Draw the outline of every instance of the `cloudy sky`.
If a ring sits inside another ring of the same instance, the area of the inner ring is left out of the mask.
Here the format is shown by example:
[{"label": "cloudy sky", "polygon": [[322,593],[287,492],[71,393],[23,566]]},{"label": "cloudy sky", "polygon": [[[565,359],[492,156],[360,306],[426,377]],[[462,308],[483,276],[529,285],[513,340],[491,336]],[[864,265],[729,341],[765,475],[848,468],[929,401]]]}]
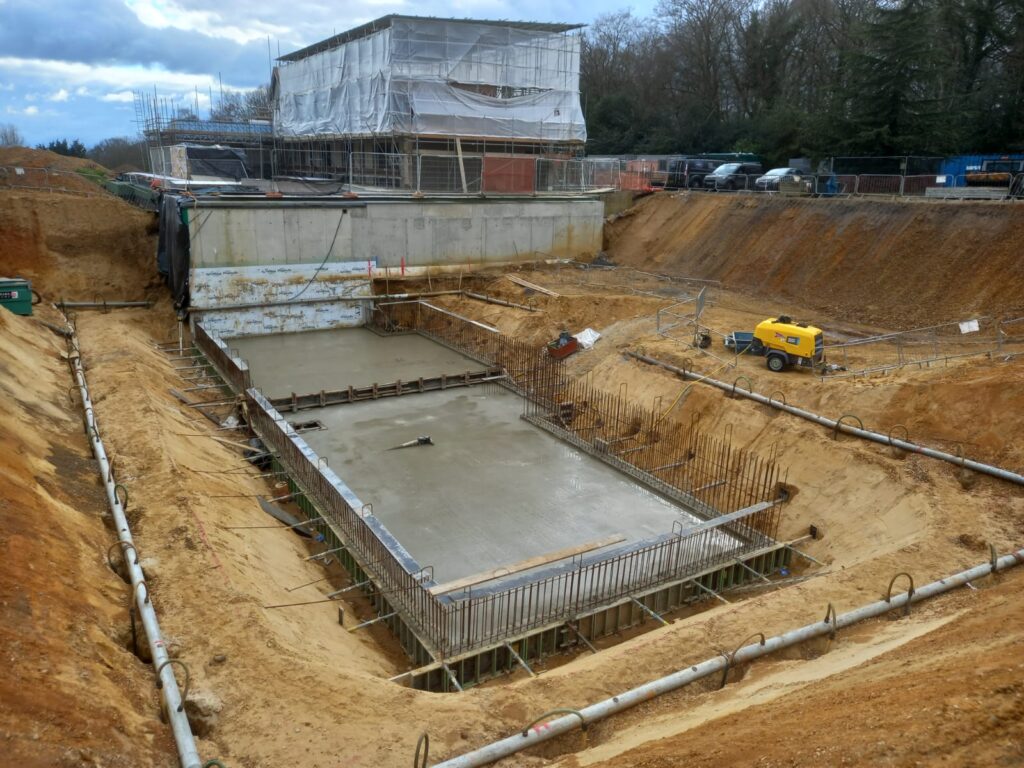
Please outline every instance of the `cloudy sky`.
[{"label": "cloudy sky", "polygon": [[388,13],[588,23],[602,13],[632,6],[637,14],[648,15],[656,0],[427,0],[349,0],[332,4],[303,0],[218,0],[45,0],[0,0],[0,123],[13,123],[31,145],[61,138],[78,138],[89,146],[106,137],[136,135],[133,90],[142,89],[192,107],[198,99],[201,115],[208,111],[211,91],[250,88],[269,81],[270,55],[283,54]]}]

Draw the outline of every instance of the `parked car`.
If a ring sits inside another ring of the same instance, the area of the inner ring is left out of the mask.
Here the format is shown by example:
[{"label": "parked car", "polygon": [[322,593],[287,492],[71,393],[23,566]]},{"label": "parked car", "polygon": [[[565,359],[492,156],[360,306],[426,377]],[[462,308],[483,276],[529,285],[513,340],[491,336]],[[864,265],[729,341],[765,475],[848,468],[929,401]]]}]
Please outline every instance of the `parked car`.
[{"label": "parked car", "polygon": [[771,169],[764,175],[756,179],[754,183],[754,188],[760,191],[777,191],[782,180],[800,182],[802,174],[797,168],[787,167]]},{"label": "parked car", "polygon": [[763,168],[759,163],[727,163],[718,167],[704,178],[704,189],[724,190],[745,189],[749,187],[747,177],[755,175],[759,176],[764,173]]},{"label": "parked car", "polygon": [[685,158],[678,160],[674,160],[669,163],[665,187],[671,189],[699,188],[703,186],[704,178],[722,164],[723,161],[698,158]]}]

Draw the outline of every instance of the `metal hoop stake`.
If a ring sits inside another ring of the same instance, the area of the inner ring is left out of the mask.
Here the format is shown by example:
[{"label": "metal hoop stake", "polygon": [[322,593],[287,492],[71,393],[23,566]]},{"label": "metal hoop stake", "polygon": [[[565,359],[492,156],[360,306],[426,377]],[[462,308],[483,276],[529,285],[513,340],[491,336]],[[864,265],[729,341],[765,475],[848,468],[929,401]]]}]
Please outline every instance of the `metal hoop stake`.
[{"label": "metal hoop stake", "polygon": [[837,621],[837,616],[833,603],[828,603],[825,617],[823,621],[826,623],[831,623],[830,640],[835,638],[838,630]]},{"label": "metal hoop stake", "polygon": [[737,377],[733,383],[731,392],[731,396],[735,396],[737,385],[741,379],[746,382],[748,386],[748,392],[753,393],[753,386],[751,380],[747,377],[742,375]]},{"label": "metal hoop stake", "polygon": [[135,556],[134,562],[135,566],[139,564],[139,556],[136,547],[131,543],[119,540],[113,543],[108,549],[106,555],[108,564],[112,569],[115,568],[115,563],[111,560],[110,553],[116,547],[120,546],[123,556],[126,560],[126,554],[129,549],[133,551]]},{"label": "metal hoop stake", "polygon": [[159,673],[168,665],[177,664],[183,668],[185,673],[185,681],[183,691],[177,709],[181,713],[184,709],[184,703],[187,698],[190,686],[190,672],[186,663],[182,660],[174,658],[169,658],[160,664],[155,671],[157,690],[162,689],[163,683]]},{"label": "metal hoop stake", "polygon": [[[429,749],[429,737],[428,733],[424,732],[420,736],[417,742],[413,764],[414,768],[427,768]],[[421,758],[421,747],[422,749],[422,761]]]},{"label": "metal hoop stake", "polygon": [[840,427],[843,421],[848,418],[855,419],[857,422],[859,429],[864,430],[864,425],[860,418],[853,414],[844,414],[836,421],[833,430],[833,440],[837,439]]},{"label": "metal hoop stake", "polygon": [[726,661],[719,690],[725,687],[727,680],[728,673],[735,664],[735,656],[746,644],[748,640],[759,637],[761,646],[766,645],[766,637],[763,632],[756,632],[745,638],[730,654],[721,654],[725,657]]},{"label": "metal hoop stake", "polygon": [[535,719],[522,730],[521,734],[524,738],[527,737],[531,729],[539,723],[544,722],[549,715],[556,714],[575,715],[580,719],[581,725],[581,729],[586,732],[588,724],[582,713],[578,710],[570,708],[555,708],[541,715]]},{"label": "metal hoop stake", "polygon": [[915,591],[913,577],[907,572],[900,572],[895,575],[889,583],[885,600],[887,603],[891,602],[892,594],[892,589],[895,583],[900,576],[905,576],[909,582],[909,588],[907,594],[907,601],[904,606],[904,616],[908,616],[910,612],[910,606]]},{"label": "metal hoop stake", "polygon": [[898,429],[902,429],[904,437],[903,438],[904,442],[909,442],[909,432],[906,426],[902,424],[895,424],[889,431],[887,435],[890,445],[892,445],[893,441],[893,433]]}]

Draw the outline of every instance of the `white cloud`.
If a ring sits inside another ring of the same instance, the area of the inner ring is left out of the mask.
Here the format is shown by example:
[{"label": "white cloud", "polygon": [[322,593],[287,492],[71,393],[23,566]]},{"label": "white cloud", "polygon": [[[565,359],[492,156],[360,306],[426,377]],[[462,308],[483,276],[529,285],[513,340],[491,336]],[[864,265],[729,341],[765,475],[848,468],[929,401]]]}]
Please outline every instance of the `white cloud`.
[{"label": "white cloud", "polygon": [[92,95],[90,90],[84,86],[80,86],[75,89],[75,94],[78,96],[88,96]]},{"label": "white cloud", "polygon": [[[219,81],[215,76],[208,74],[194,74],[169,71],[159,67],[149,67],[141,65],[105,65],[95,66],[79,62],[71,62],[43,59],[32,59],[0,56],[0,72],[10,77],[32,77],[73,86],[77,87],[98,86],[127,90],[138,88],[151,89],[155,87],[176,92],[192,92],[196,87],[201,91],[211,88],[220,89]],[[234,91],[250,91],[225,84],[223,89]]]},{"label": "white cloud", "polygon": [[24,114],[30,116],[36,116],[39,112],[38,107],[32,106],[26,107],[23,111]]},{"label": "white cloud", "polygon": [[210,37],[228,39],[240,45],[269,36],[288,36],[291,30],[287,27],[257,21],[246,14],[247,26],[241,27],[227,23],[220,14],[210,11],[185,9],[172,0],[125,0],[126,5],[144,25],[159,29],[172,28],[199,33]]},{"label": "white cloud", "polygon": [[70,95],[67,89],[62,88],[49,96],[48,99],[55,102],[66,102]]},{"label": "white cloud", "polygon": [[134,95],[132,91],[125,91],[105,93],[100,99],[105,102],[132,102],[134,99]]}]

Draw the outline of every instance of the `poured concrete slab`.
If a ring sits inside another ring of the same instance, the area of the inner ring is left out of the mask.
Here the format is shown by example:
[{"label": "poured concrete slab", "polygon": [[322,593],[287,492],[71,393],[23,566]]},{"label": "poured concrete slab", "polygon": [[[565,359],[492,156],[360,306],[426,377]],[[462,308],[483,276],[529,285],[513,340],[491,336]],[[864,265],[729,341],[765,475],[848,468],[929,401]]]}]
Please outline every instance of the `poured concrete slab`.
[{"label": "poured concrete slab", "polygon": [[[433,565],[435,581],[444,582],[619,533],[634,542],[670,532],[675,519],[690,525],[699,522],[685,511],[604,464],[521,419],[522,399],[492,384],[462,391],[458,389],[306,411],[302,417],[318,419],[328,428],[304,434],[303,438],[360,497],[422,566]],[[435,445],[388,450],[422,435],[430,435]]]},{"label": "poured concrete slab", "polygon": [[480,363],[425,338],[414,334],[382,337],[364,328],[352,328],[229,339],[226,343],[248,362],[254,385],[270,397],[283,397],[293,393],[300,394],[381,384],[485,369]]}]

